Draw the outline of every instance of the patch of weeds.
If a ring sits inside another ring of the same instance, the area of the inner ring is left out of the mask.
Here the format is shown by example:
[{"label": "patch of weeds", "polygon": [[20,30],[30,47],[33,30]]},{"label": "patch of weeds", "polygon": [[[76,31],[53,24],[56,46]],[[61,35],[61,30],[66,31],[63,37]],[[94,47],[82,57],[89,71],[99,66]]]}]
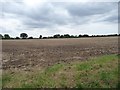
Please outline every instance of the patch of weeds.
[{"label": "patch of weeds", "polygon": [[116,87],[120,89],[120,81],[118,81],[118,83]]},{"label": "patch of weeds", "polygon": [[37,76],[35,83],[36,87],[54,87],[55,83],[53,79],[51,79],[53,78],[48,75],[44,73],[42,73],[38,75]]},{"label": "patch of weeds", "polygon": [[8,74],[4,74],[2,77],[2,84],[3,86],[10,82],[12,80],[12,76]]},{"label": "patch of weeds", "polygon": [[[100,73],[99,76],[101,81],[103,81],[103,85],[105,85],[107,87],[114,87],[115,82],[114,85],[112,82],[116,81],[116,77],[118,75],[114,75],[116,74],[112,72],[113,71],[107,72],[104,71]],[[116,83],[117,83],[118,82],[116,82]],[[112,84],[111,85],[111,83],[112,83]]]},{"label": "patch of weeds", "polygon": [[2,74],[0,77],[0,87],[2,87]]},{"label": "patch of weeds", "polygon": [[83,70],[87,70],[91,69],[91,67],[89,63],[83,63],[81,64],[76,64],[76,69],[79,71]]},{"label": "patch of weeds", "polygon": [[50,74],[50,73],[54,73],[58,71],[59,71],[59,68],[60,70],[63,66],[63,64],[56,64],[52,66],[47,68],[45,71],[45,73]]},{"label": "patch of weeds", "polygon": [[83,87],[81,83],[79,82],[77,82],[75,88],[79,88],[82,89]]},{"label": "patch of weeds", "polygon": [[42,73],[38,75],[37,76],[36,80],[38,85],[36,85],[42,87],[45,83],[47,78],[48,80],[48,77],[43,73]]},{"label": "patch of weeds", "polygon": [[[12,90],[33,90],[33,88],[12,88]],[[4,90],[4,89],[3,88],[3,90]]]},{"label": "patch of weeds", "polygon": [[67,86],[67,80],[66,75],[62,73],[60,76],[60,85],[62,88],[66,88]]},{"label": "patch of weeds", "polygon": [[22,83],[22,88],[34,88],[34,85],[30,83],[24,83],[23,85]]},{"label": "patch of weeds", "polygon": [[113,60],[118,60],[118,57],[117,56],[113,54],[114,55],[106,55],[96,58],[96,62],[100,64],[103,64]]},{"label": "patch of weeds", "polygon": [[109,79],[109,77],[110,77],[108,72],[101,72],[100,75],[101,80],[105,81]]},{"label": "patch of weeds", "polygon": [[88,85],[85,85],[89,87],[87,88],[100,88],[101,86],[98,80],[96,81],[96,80],[93,81],[88,83]]},{"label": "patch of weeds", "polygon": [[76,81],[83,79],[81,78],[89,77],[89,73],[88,75],[87,71],[81,72],[80,71],[76,73],[75,78]]}]

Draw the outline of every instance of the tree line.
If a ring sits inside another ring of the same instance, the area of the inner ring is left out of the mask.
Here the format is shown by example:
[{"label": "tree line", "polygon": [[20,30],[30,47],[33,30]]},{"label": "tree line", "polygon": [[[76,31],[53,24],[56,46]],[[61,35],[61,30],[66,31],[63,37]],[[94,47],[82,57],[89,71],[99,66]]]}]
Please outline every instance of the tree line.
[{"label": "tree line", "polygon": [[56,34],[52,36],[44,37],[43,38],[41,34],[38,38],[33,38],[31,35],[29,38],[27,33],[22,33],[21,32],[20,37],[16,37],[14,38],[9,36],[11,35],[7,34],[3,34],[5,35],[0,34],[0,39],[44,39],[57,38],[76,38],[89,37],[103,37],[116,36],[120,36],[120,34],[116,34],[104,35],[93,35],[89,36],[88,34],[80,35],[82,34],[78,35],[74,35],[64,34],[65,35]]}]

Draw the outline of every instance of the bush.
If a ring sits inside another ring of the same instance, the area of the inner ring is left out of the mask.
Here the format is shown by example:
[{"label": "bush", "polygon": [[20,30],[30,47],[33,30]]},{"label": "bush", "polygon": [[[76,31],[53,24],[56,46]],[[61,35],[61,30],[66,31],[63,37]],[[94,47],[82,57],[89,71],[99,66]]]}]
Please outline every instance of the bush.
[{"label": "bush", "polygon": [[10,39],[10,38],[9,34],[5,34],[4,37],[4,39]]},{"label": "bush", "polygon": [[14,38],[17,39],[21,39],[18,37]]},{"label": "bush", "polygon": [[25,39],[29,36],[25,33],[21,33],[20,36],[22,39]]},{"label": "bush", "polygon": [[33,39],[33,37],[29,37],[28,39]]},{"label": "bush", "polygon": [[1,33],[0,35],[0,39],[3,39],[3,37]]}]

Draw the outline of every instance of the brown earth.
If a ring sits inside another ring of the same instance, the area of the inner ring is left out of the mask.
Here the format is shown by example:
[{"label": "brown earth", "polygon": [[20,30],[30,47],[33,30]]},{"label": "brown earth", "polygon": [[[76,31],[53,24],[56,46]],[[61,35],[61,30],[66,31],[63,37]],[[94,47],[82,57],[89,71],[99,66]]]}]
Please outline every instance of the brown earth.
[{"label": "brown earth", "polygon": [[49,39],[23,40],[3,40],[2,43],[2,57],[3,63],[2,61],[3,69],[9,69],[14,68],[24,70],[29,70],[34,67],[38,68],[41,67],[45,67],[50,66],[56,63],[62,63],[60,62],[70,63],[71,61],[86,60],[90,57],[109,54],[117,54],[118,52],[118,37],[99,37],[94,38],[87,38],[61,39]]}]

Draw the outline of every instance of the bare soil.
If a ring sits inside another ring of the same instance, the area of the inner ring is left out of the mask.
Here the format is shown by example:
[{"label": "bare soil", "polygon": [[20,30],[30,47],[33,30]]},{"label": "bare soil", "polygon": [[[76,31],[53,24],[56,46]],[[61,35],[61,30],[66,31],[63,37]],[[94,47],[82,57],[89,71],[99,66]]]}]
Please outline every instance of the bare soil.
[{"label": "bare soil", "polygon": [[3,70],[10,69],[14,68],[24,70],[29,70],[33,68],[45,67],[50,66],[54,64],[63,62],[68,63],[72,62],[73,61],[86,60],[90,57],[98,56],[102,55],[111,54],[117,54],[118,52],[118,37],[97,37],[95,38],[83,38],[65,39],[44,39],[20,40],[3,40],[2,43],[2,66]]}]

